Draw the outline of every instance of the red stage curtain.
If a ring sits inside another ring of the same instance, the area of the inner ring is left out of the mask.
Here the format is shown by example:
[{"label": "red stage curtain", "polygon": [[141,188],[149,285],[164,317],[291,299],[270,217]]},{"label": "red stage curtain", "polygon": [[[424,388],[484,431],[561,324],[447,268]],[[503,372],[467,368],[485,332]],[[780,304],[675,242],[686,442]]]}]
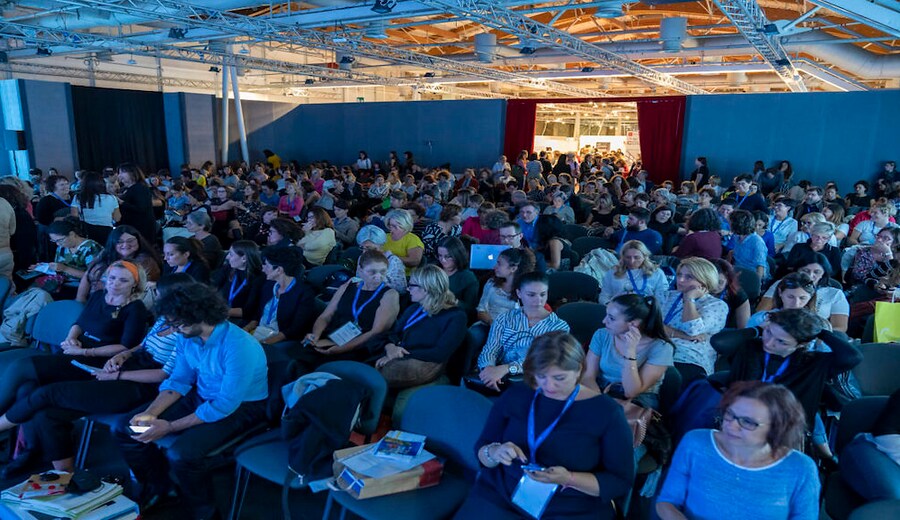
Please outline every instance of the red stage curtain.
[{"label": "red stage curtain", "polygon": [[649,100],[637,100],[637,104],[641,157],[644,169],[649,172],[651,180],[657,183],[667,180],[677,182],[680,177],[680,166],[686,106],[686,97],[681,96]]},{"label": "red stage curtain", "polygon": [[505,132],[504,152],[511,164],[522,150],[533,151],[536,123],[536,110],[537,102],[533,100],[507,100],[507,106]]}]

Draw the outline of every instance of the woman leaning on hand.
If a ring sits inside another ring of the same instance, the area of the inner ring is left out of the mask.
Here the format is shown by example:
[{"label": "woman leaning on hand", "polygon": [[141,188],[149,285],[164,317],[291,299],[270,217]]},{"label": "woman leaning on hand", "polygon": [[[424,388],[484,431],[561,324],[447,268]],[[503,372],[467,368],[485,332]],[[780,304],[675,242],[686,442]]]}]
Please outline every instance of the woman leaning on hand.
[{"label": "woman leaning on hand", "polygon": [[565,332],[557,331],[537,337],[524,362],[525,384],[515,384],[496,400],[477,445],[477,456],[483,468],[466,501],[456,515],[455,519],[488,518],[495,520],[540,517],[544,519],[613,519],[616,515],[611,501],[628,493],[634,480],[632,435],[620,406],[609,397],[580,384],[584,363],[584,353],[576,339]]}]

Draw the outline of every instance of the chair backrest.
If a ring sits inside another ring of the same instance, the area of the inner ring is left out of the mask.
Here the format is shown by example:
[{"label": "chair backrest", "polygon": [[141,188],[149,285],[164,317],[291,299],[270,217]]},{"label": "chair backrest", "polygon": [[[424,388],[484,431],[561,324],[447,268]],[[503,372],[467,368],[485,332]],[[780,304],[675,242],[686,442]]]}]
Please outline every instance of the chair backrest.
[{"label": "chair backrest", "polygon": [[583,257],[595,249],[609,245],[609,241],[603,237],[584,236],[576,238],[572,241],[572,249],[577,252]]},{"label": "chair backrest", "polygon": [[402,430],[427,436],[426,444],[433,453],[444,455],[465,468],[474,472],[479,471],[479,464],[475,452],[475,445],[483,429],[492,405],[490,400],[474,391],[458,386],[437,385],[423,388],[412,394],[401,419]]},{"label": "chair backrest", "polygon": [[472,325],[467,331],[463,348],[456,349],[449,359],[446,370],[447,375],[450,380],[451,384],[459,384],[461,379],[473,369],[478,356],[486,343],[490,328],[487,324],[479,322]]},{"label": "chair backrest", "polygon": [[758,274],[754,271],[742,268],[734,268],[738,275],[740,285],[747,295],[752,307],[754,306],[760,297],[761,291],[761,281]]},{"label": "chair backrest", "polygon": [[584,273],[572,271],[563,271],[550,274],[549,278],[548,301],[553,308],[563,303],[578,301],[585,301],[596,302],[598,298],[600,289],[598,280],[589,275]]},{"label": "chair backrest", "polygon": [[317,293],[322,291],[325,287],[325,283],[330,275],[346,268],[342,265],[336,264],[326,264],[321,266],[317,266],[306,271],[305,278],[306,282],[310,284]]},{"label": "chair backrest", "polygon": [[871,343],[861,345],[860,349],[863,355],[863,361],[853,369],[853,374],[857,377],[863,396],[890,395],[900,388],[900,351],[900,344],[892,343]]},{"label": "chair backrest", "polygon": [[58,346],[66,337],[71,327],[79,317],[84,307],[83,303],[72,300],[62,300],[49,303],[40,310],[36,318],[32,332],[32,336],[38,346]]},{"label": "chair backrest", "polygon": [[384,378],[375,368],[359,362],[351,361],[333,361],[319,366],[318,371],[333,373],[342,379],[351,381],[369,389],[370,395],[362,410],[360,416],[358,431],[366,435],[370,435],[376,431],[379,422],[387,391],[387,384]]},{"label": "chair backrest", "polygon": [[556,311],[559,318],[569,324],[571,333],[583,346],[587,346],[595,332],[601,327],[606,314],[606,306],[600,303],[588,302],[571,302],[560,306]]},{"label": "chair backrest", "polygon": [[875,423],[887,404],[888,396],[872,396],[859,398],[844,405],[838,425],[836,444],[836,452],[839,456],[842,450],[858,433],[869,432],[873,429]]},{"label": "chair backrest", "polygon": [[577,224],[565,224],[562,231],[564,238],[573,241],[578,238],[586,236],[588,230],[584,226]]},{"label": "chair backrest", "polygon": [[847,520],[881,520],[900,517],[900,500],[894,499],[892,500],[882,500],[865,504],[858,508],[854,509]]},{"label": "chair backrest", "polygon": [[676,367],[670,365],[665,372],[663,381],[659,389],[659,412],[664,415],[668,412],[680,396],[683,382],[682,376]]},{"label": "chair backrest", "polygon": [[0,312],[5,308],[12,285],[10,280],[4,277],[0,277]]}]

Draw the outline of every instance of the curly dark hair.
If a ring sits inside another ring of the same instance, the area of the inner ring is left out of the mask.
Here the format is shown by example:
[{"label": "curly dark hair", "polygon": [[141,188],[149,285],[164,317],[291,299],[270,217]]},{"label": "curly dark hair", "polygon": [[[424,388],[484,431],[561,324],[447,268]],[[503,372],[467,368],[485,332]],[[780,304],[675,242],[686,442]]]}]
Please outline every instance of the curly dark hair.
[{"label": "curly dark hair", "polygon": [[200,283],[192,283],[172,288],[162,293],[155,305],[156,314],[169,320],[181,322],[187,325],[195,325],[199,324],[216,325],[225,322],[228,316],[228,306],[221,295],[213,287]]},{"label": "curly dark hair", "polygon": [[747,236],[755,232],[755,218],[751,212],[744,210],[735,210],[730,216],[731,231],[736,235],[741,236]]},{"label": "curly dark hair", "polygon": [[688,221],[687,227],[691,232],[710,231],[719,231],[721,228],[721,222],[716,211],[710,208],[704,208],[698,210],[691,215]]}]

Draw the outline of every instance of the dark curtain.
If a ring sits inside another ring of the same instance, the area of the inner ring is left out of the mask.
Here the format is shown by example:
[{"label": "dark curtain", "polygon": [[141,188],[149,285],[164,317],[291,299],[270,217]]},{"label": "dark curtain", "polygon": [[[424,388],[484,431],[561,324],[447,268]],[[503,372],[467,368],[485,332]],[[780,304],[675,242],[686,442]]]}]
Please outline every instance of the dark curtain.
[{"label": "dark curtain", "polygon": [[511,164],[522,150],[533,151],[536,123],[536,100],[507,100],[507,107],[505,129],[504,152]]},{"label": "dark curtain", "polygon": [[134,162],[147,172],[154,172],[168,165],[164,113],[162,93],[72,86],[72,95],[74,122],[80,168],[99,171],[108,166],[112,167],[123,162]]},{"label": "dark curtain", "polygon": [[678,181],[679,177],[686,105],[686,97],[680,96],[661,99],[637,100],[637,105],[641,158],[644,169],[648,171],[652,180],[657,183],[666,180]]}]

